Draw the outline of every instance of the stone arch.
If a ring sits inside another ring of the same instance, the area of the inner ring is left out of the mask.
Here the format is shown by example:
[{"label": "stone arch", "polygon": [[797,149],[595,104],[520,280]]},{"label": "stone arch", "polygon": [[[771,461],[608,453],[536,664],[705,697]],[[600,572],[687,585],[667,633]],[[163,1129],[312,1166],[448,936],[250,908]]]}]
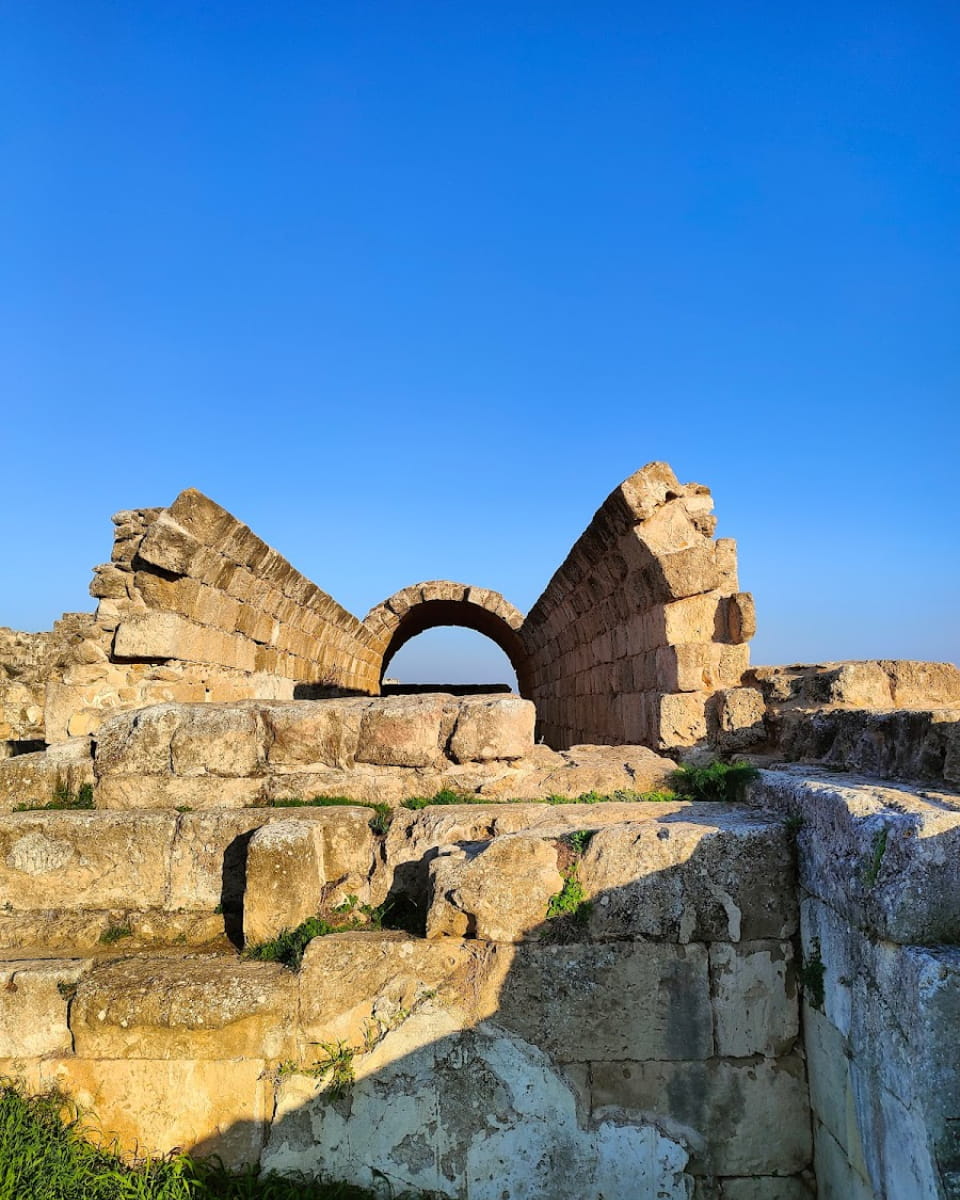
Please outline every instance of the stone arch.
[{"label": "stone arch", "polygon": [[490,638],[506,655],[516,673],[521,695],[529,697],[531,686],[528,658],[520,632],[524,619],[524,615],[498,592],[450,581],[440,580],[417,584],[403,589],[372,609],[363,621],[374,637],[380,656],[378,684],[393,657],[407,641],[428,629],[440,626],[459,626],[472,629]]}]

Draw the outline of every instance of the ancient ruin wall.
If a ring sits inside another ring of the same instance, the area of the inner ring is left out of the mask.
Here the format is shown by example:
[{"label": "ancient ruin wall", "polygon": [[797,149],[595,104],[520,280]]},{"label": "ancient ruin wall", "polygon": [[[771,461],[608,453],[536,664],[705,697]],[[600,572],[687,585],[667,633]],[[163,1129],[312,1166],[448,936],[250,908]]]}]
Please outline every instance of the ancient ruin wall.
[{"label": "ancient ruin wall", "polygon": [[61,651],[59,667],[48,674],[41,735],[49,742],[94,733],[109,712],[161,702],[194,702],[260,698],[291,698],[299,685],[330,685],[347,690],[366,691],[378,661],[365,626],[307,579],[235,517],[194,489],[187,489],[167,509],[139,509],[116,514],[112,562],[95,568],[91,592],[100,601],[95,615],[83,618],[84,625]]},{"label": "ancient ruin wall", "polygon": [[[528,615],[521,632],[529,657],[530,696],[537,704],[541,735],[548,744],[560,748],[587,742],[606,744],[638,743],[668,749],[696,744],[717,731],[730,733],[761,720],[760,696],[755,692],[740,693],[738,686],[748,663],[748,640],[756,630],[752,596],[738,591],[735,541],[712,538],[716,523],[709,489],[697,484],[681,485],[666,463],[651,463],[622,483],[602,505]],[[738,689],[738,693],[726,698],[724,689]]]},{"label": "ancient ruin wall", "polygon": [[737,591],[735,546],[729,538],[714,541],[710,494],[702,485],[680,485],[667,464],[651,463],[624,482],[602,506],[526,619],[496,591],[445,581],[422,583],[398,592],[359,621],[223,508],[191,488],[169,506],[118,513],[111,562],[96,568],[91,591],[99,602],[96,614],[71,616],[56,635],[11,635],[0,654],[12,677],[0,683],[0,714],[8,727],[5,745],[41,738],[50,744],[95,733],[108,712],[159,703],[293,698],[325,686],[356,694],[376,695],[388,661],[408,639],[437,624],[473,627],[500,645],[516,669],[520,694],[537,702],[540,738],[557,749],[579,744],[640,744],[673,751],[710,740],[735,748],[764,724],[760,692],[739,687],[754,626],[752,599]]}]

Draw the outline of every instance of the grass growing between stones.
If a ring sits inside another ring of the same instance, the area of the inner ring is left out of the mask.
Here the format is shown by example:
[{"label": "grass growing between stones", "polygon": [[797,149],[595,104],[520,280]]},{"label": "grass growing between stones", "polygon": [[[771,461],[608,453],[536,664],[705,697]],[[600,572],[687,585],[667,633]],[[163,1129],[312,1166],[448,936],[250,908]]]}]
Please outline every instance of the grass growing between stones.
[{"label": "grass growing between stones", "polygon": [[293,797],[276,799],[271,803],[273,808],[329,807],[357,807],[373,809],[374,814],[369,823],[371,830],[378,835],[384,835],[389,828],[392,819],[393,811],[390,805],[385,803],[372,803],[354,800],[343,796],[326,796],[316,795],[308,800]]},{"label": "grass growing between stones", "polygon": [[460,805],[476,805],[510,803],[524,803],[556,805],[596,804],[619,802],[667,802],[677,798],[676,793],[666,790],[643,792],[617,790],[609,794],[604,794],[593,791],[585,792],[575,796],[552,794],[546,797],[522,800],[516,799],[506,800],[456,792],[450,789],[442,789],[430,797],[416,797],[403,801],[401,806],[407,810],[418,811],[431,806]]},{"label": "grass growing between stones", "polygon": [[726,763],[718,761],[702,767],[682,765],[671,774],[670,780],[678,798],[711,802],[735,802],[741,799],[747,783],[759,776],[758,768],[745,763]]},{"label": "grass growing between stones", "polygon": [[293,929],[282,931],[275,939],[244,949],[244,957],[259,961],[276,962],[294,971],[299,970],[306,947],[313,938],[360,930],[378,930],[382,928],[387,909],[387,905],[375,906],[360,904],[356,896],[350,895],[344,902],[332,909],[331,913],[347,917],[345,921],[329,921],[321,916],[311,917]]},{"label": "grass growing between stones", "polygon": [[[72,1105],[58,1094],[30,1097],[10,1079],[0,1081],[0,1200],[244,1200],[376,1200],[373,1192],[347,1183],[316,1181],[294,1176],[262,1175],[254,1168],[229,1172],[217,1159],[193,1159],[182,1154],[128,1166],[108,1147],[97,1146],[86,1138],[97,1135]],[[416,1200],[414,1193],[406,1193],[395,1200]]]},{"label": "grass growing between stones", "polygon": [[58,779],[54,787],[52,799],[45,803],[29,803],[19,804],[14,807],[13,812],[41,811],[94,810],[94,791],[92,783],[82,783],[76,791],[72,790],[67,782]]},{"label": "grass growing between stones", "polygon": [[558,867],[564,882],[560,891],[550,898],[546,915],[547,923],[540,940],[559,942],[575,941],[581,935],[592,911],[592,902],[587,896],[578,876],[580,861],[596,830],[579,830],[564,836],[558,843]]}]

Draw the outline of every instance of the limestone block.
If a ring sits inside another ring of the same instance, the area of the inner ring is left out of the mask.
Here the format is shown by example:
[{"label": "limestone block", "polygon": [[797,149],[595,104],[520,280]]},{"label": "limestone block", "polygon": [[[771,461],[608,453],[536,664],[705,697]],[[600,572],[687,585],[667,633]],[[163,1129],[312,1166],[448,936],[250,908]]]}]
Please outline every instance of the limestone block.
[{"label": "limestone block", "polygon": [[120,569],[112,563],[94,567],[94,577],[89,587],[90,593],[94,598],[117,599],[126,599],[128,594],[127,584],[130,577],[128,572]]},{"label": "limestone block", "polygon": [[238,1168],[258,1162],[273,1106],[272,1084],[264,1072],[264,1060],[250,1057],[240,1061],[208,1061],[190,1056],[184,1060],[149,1061],[141,1058],[112,1061],[62,1058],[40,1063],[36,1073],[38,1090],[57,1088],[72,1098],[83,1111],[96,1113],[98,1132],[106,1144],[117,1142],[121,1153],[131,1158],[165,1154],[175,1148],[202,1156],[218,1155],[226,1166]]},{"label": "limestone block", "polygon": [[151,612],[143,616],[123,621],[116,630],[113,653],[120,659],[171,659],[188,657],[185,650],[190,640],[191,628],[187,619],[173,612]]},{"label": "limestone block", "polygon": [[618,791],[645,792],[660,790],[667,786],[669,776],[675,768],[673,761],[641,745],[598,746],[575,745],[562,753],[558,765],[547,764],[547,771],[535,792],[527,791],[527,795],[545,796],[550,795],[579,796],[590,791],[609,796]]},{"label": "limestone block", "polygon": [[99,781],[96,791],[97,808],[106,810],[185,809],[240,809],[263,804],[266,788],[263,778],[227,779],[212,775],[181,777],[153,775],[110,775]]},{"label": "limestone block", "polygon": [[960,911],[954,899],[960,891],[960,814],[954,797],[870,783],[843,783],[808,770],[800,774],[789,771],[762,771],[759,779],[748,786],[749,802],[801,819],[798,837],[800,883],[806,890],[828,904],[850,924],[896,943],[920,945],[960,940]]},{"label": "limestone block", "polygon": [[182,708],[176,704],[157,704],[157,706],[130,713],[122,713],[104,721],[98,732],[94,765],[98,780],[108,775],[161,775],[170,773],[170,742],[182,719]]},{"label": "limestone block", "polygon": [[513,696],[491,699],[480,697],[468,697],[461,701],[450,746],[450,754],[457,763],[523,758],[534,746],[535,706],[529,701]]},{"label": "limestone block", "polygon": [[356,758],[358,762],[386,765],[421,767],[433,765],[440,757],[440,735],[444,704],[443,699],[435,696],[409,696],[392,698],[390,704],[367,709],[361,720],[359,742]]},{"label": "limestone block", "polygon": [[815,1173],[819,1200],[876,1200],[877,1194],[864,1176],[854,1171],[843,1150],[824,1126],[817,1121],[815,1125]]},{"label": "limestone block", "polygon": [[821,682],[825,689],[827,702],[853,705],[859,707],[888,707],[892,705],[892,691],[890,681],[881,664],[875,661],[843,663],[833,670],[822,673]]},{"label": "limestone block", "polygon": [[263,732],[259,721],[256,707],[244,704],[233,706],[202,704],[183,706],[179,723],[171,738],[172,772],[181,777],[201,775],[240,778],[261,774]]},{"label": "limestone block", "polygon": [[666,603],[670,601],[711,592],[720,585],[721,579],[712,544],[707,542],[702,545],[695,545],[659,556],[650,577],[654,603]]},{"label": "limestone block", "polygon": [[169,904],[171,908],[212,911],[219,903],[226,909],[239,910],[243,900],[249,843],[255,831],[272,822],[288,822],[295,811],[297,822],[312,822],[323,830],[323,857],[325,882],[363,897],[373,860],[373,836],[369,827],[370,810],[358,807],[306,808],[301,809],[263,808],[183,813],[178,820],[177,835],[172,849]]},{"label": "limestone block", "polygon": [[216,545],[235,529],[239,522],[227,511],[194,488],[188,488],[181,492],[167,511],[170,518],[179,524],[201,542],[208,546]]},{"label": "limestone block", "polygon": [[764,718],[766,709],[761,690],[750,687],[735,687],[721,692],[718,697],[717,720],[717,741],[720,747],[727,751],[742,749],[766,741],[767,735]]},{"label": "limestone block", "polygon": [[620,497],[627,511],[635,521],[646,521],[654,515],[659,507],[665,503],[668,498],[679,495],[683,490],[676,476],[668,464],[661,462],[652,462],[633,474],[621,484],[614,494]]},{"label": "limestone block", "polygon": [[744,644],[753,638],[756,632],[757,625],[754,599],[751,593],[738,592],[729,597],[723,606],[726,619],[726,635],[732,644]]},{"label": "limestone block", "polygon": [[586,849],[577,874],[585,890],[595,900],[589,928],[594,937],[644,936],[679,942],[704,941],[733,942],[790,938],[798,926],[794,870],[788,836],[781,822],[757,816],[740,806],[694,803],[684,810],[670,811],[670,806],[650,805],[654,811],[646,821],[599,829]]},{"label": "limestone block", "polygon": [[693,1173],[746,1176],[799,1173],[809,1164],[812,1153],[809,1111],[803,1061],[797,1056],[744,1062],[715,1059],[710,1061],[614,1061],[594,1062],[591,1071],[594,1113],[608,1105],[660,1116],[694,1131],[700,1147],[690,1164]]},{"label": "limestone block", "polygon": [[539,836],[553,838],[579,830],[595,830],[629,821],[649,821],[660,815],[686,811],[691,802],[676,801],[665,804],[630,803],[576,804],[556,806],[539,803],[494,803],[429,807],[416,812],[401,809],[396,812],[385,841],[384,854],[385,869],[375,882],[375,903],[381,902],[395,875],[403,890],[419,903],[428,902],[428,867],[441,847],[454,847],[461,843],[480,842],[524,830],[536,830]]},{"label": "limestone block", "polygon": [[136,814],[72,811],[17,813],[0,817],[0,907],[7,904],[15,910],[126,906],[133,900],[144,906],[162,906],[165,902],[176,817],[166,813],[142,813]]},{"label": "limestone block", "polygon": [[721,577],[721,589],[726,593],[735,593],[738,589],[738,578],[737,545],[736,540],[731,538],[720,538],[715,540],[715,552],[717,564]]},{"label": "limestone block", "polygon": [[[692,547],[703,547],[705,538],[692,519],[687,503],[679,499],[664,503],[639,526],[634,528],[634,535],[644,543],[655,556],[667,555]],[[709,496],[701,497],[699,508],[708,513],[713,502]]]},{"label": "limestone block", "polygon": [[835,707],[811,711],[786,709],[781,714],[780,751],[787,760],[821,761],[827,766],[877,777],[910,780],[945,780],[952,783],[960,783],[960,711],[956,706],[943,709],[851,709]]},{"label": "limestone block", "polygon": [[331,935],[313,940],[306,949],[300,973],[300,1017],[306,1042],[343,1041],[360,1046],[367,1032],[391,1028],[429,1001],[467,1023],[489,1016],[496,1008],[496,992],[484,987],[493,949],[475,940],[446,939],[426,941],[400,933],[359,932]]},{"label": "limestone block", "polygon": [[852,1077],[849,1044],[832,1023],[817,1009],[808,1004],[804,1008],[804,1047],[807,1063],[811,1105],[815,1119],[827,1129],[842,1150],[844,1157],[855,1172],[865,1178],[867,1173],[858,1121],[856,1095]]},{"label": "limestone block", "polygon": [[74,741],[33,753],[0,760],[0,811],[7,811],[16,805],[29,803],[46,804],[52,799],[56,788],[61,785],[75,794],[82,785],[94,783],[93,766],[89,740],[79,738]]},{"label": "limestone block", "polygon": [[954,664],[905,660],[891,660],[882,662],[891,684],[894,704],[898,706],[943,706],[960,703],[960,670]]},{"label": "limestone block", "polygon": [[127,959],[95,968],[81,979],[70,1015],[77,1056],[96,1059],[214,1059],[255,1058],[273,1060],[297,1054],[297,978],[278,964],[253,962],[219,955],[197,953],[183,958],[153,956]]},{"label": "limestone block", "polygon": [[293,929],[319,911],[325,879],[323,856],[323,828],[315,822],[291,819],[267,824],[254,833],[248,846],[243,911],[243,931],[245,945],[255,945],[276,937],[285,929]]},{"label": "limestone block", "polygon": [[187,575],[199,547],[197,540],[167,513],[162,512],[148,528],[138,548],[138,557],[145,562],[176,575]]},{"label": "limestone block", "polygon": [[707,691],[738,684],[749,663],[749,649],[745,646],[724,645],[714,642],[706,643],[681,644],[658,648],[655,653],[656,675],[651,685],[667,692],[686,692]]},{"label": "limestone block", "polygon": [[[513,948],[501,947],[499,1008],[493,1019],[499,1027],[510,1030],[560,1061],[591,1061],[615,1064],[618,1075],[625,1060],[706,1059],[713,1053],[707,951],[702,945],[679,946],[650,942],[550,945],[527,942]],[[594,1096],[597,1104],[619,1104],[622,1100]]]},{"label": "limestone block", "polygon": [[430,904],[427,914],[427,938],[472,936],[491,942],[514,942],[542,933],[550,898],[560,892],[564,881],[558,869],[556,847],[548,841],[518,834],[452,849],[436,858],[430,866]]},{"label": "limestone block", "polygon": [[297,701],[287,705],[270,705],[263,710],[267,729],[267,757],[271,766],[286,768],[318,763],[339,768],[351,768],[358,747],[361,718],[370,701],[363,699],[347,699],[334,701]]},{"label": "limestone block", "polygon": [[709,592],[701,595],[694,595],[668,603],[656,605],[643,617],[645,647],[651,647],[684,643],[711,642],[715,640],[720,630],[721,597],[715,593]]},{"label": "limestone block", "polygon": [[0,1058],[37,1057],[47,1055],[71,1053],[72,1039],[67,1018],[70,991],[90,967],[93,960],[62,959],[56,960],[19,961],[0,964]]},{"label": "limestone block", "polygon": [[705,741],[709,733],[707,715],[710,694],[702,692],[660,694],[656,698],[655,746],[659,749],[665,749],[690,746]]},{"label": "limestone block", "polygon": [[790,942],[743,942],[738,945],[715,943],[710,948],[710,961],[713,996],[716,1051],[719,1056],[741,1058],[759,1054],[769,1057],[777,1057],[790,1051],[799,1034],[799,1010],[796,981],[793,969],[793,948]]}]

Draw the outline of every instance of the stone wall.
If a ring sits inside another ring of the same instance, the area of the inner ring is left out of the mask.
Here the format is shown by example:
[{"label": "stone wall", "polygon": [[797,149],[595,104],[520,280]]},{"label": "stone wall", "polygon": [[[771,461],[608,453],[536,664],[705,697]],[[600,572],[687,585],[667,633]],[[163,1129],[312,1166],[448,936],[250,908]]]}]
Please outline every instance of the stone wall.
[{"label": "stone wall", "polygon": [[117,513],[112,561],[96,568],[91,592],[99,601],[96,614],[68,618],[69,636],[9,634],[0,644],[0,660],[11,679],[0,681],[0,714],[6,726],[5,747],[35,738],[51,743],[95,734],[106,714],[161,702],[200,702],[337,693],[378,694],[385,667],[406,640],[435,625],[454,624],[477,629],[503,647],[517,673],[521,694],[538,704],[539,737],[559,750],[577,744],[637,743],[672,752],[710,740],[732,747],[749,744],[755,733],[760,696],[739,686],[754,622],[751,597],[737,591],[735,547],[730,539],[714,541],[710,494],[701,485],[680,485],[666,464],[652,463],[623,483],[604,504],[527,618],[495,591],[439,580],[402,589],[359,621],[308,580],[232,515],[192,488],[180,494],[171,506]]},{"label": "stone wall", "polygon": [[960,672],[953,664],[902,660],[870,660],[866,661],[753,668],[746,677],[764,693],[768,751],[790,762],[818,763],[835,770],[847,770],[879,778],[960,784]]},{"label": "stone wall", "polygon": [[521,632],[530,657],[531,698],[536,702],[542,735],[549,744],[560,747],[579,742],[644,744],[659,749],[677,749],[763,725],[759,693],[738,689],[749,660],[747,643],[756,629],[752,597],[738,591],[736,548],[732,539],[712,539],[716,522],[708,489],[698,484],[681,485],[666,463],[651,463],[625,481],[605,501],[526,618]]},{"label": "stone wall", "polygon": [[[643,747],[587,748],[561,753],[534,744],[534,705],[515,696],[461,697],[434,694],[420,696],[156,706],[111,718],[98,732],[94,764],[98,808],[240,807],[315,796],[349,797],[363,802],[391,804],[446,789],[462,794],[499,798],[542,798],[551,794],[576,797],[585,792],[650,791],[665,786],[674,763]],[[3,794],[3,773],[0,769],[0,799]]]},{"label": "stone wall", "polygon": [[803,1027],[814,1122],[819,1200],[952,1200],[960,1191],[960,800],[955,794],[868,783],[797,768],[794,773],[766,772],[751,789],[752,801],[788,817],[797,828],[804,988]]},{"label": "stone wall", "polygon": [[[462,1200],[657,1196],[667,1200],[800,1200],[810,1193],[811,1139],[792,946],[798,920],[790,840],[785,823],[737,805],[664,804],[452,806],[398,814],[385,839],[370,832],[368,810],[352,808],[168,813],[23,813],[0,818],[0,936],[7,941],[0,973],[0,1069],[36,1087],[57,1086],[96,1114],[101,1134],[140,1154],[180,1147],[242,1163],[344,1177],[388,1195],[411,1187]],[[237,957],[213,927],[238,918],[251,941],[296,921],[304,907],[332,914],[346,905],[404,897],[423,922],[421,933],[369,929],[332,935],[310,942],[300,972]],[[551,900],[574,875],[593,902],[577,916],[550,918]],[[352,1076],[340,1090],[325,1070],[331,1049],[350,1052]],[[113,947],[104,932],[125,928]]]}]

